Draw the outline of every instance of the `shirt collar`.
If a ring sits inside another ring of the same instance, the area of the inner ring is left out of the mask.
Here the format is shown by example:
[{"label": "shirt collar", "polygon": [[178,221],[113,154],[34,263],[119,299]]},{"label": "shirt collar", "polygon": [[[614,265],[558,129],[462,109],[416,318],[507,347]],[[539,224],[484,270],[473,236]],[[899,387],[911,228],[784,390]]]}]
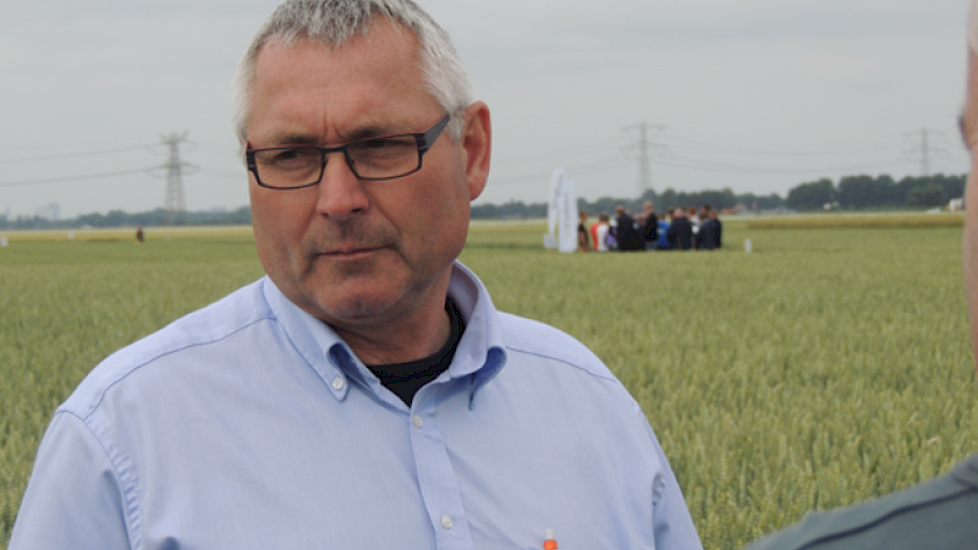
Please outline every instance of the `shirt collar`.
[{"label": "shirt collar", "polygon": [[456,260],[453,266],[448,292],[452,297],[465,321],[466,327],[448,372],[452,379],[471,376],[470,401],[468,406],[473,407],[475,394],[499,372],[506,362],[506,353],[498,314],[487,291],[482,283],[474,273]]},{"label": "shirt collar", "polygon": [[[465,329],[450,367],[435,382],[470,377],[469,407],[473,407],[475,394],[497,374],[507,361],[498,314],[484,286],[471,270],[456,261],[453,265],[448,290],[465,322]],[[337,400],[343,401],[346,397],[351,378],[383,400],[388,392],[382,392],[380,381],[362,363],[347,344],[331,327],[302,310],[285,297],[267,275],[264,281],[264,294],[269,305],[292,344],[323,381]],[[391,405],[398,406],[398,400]]]}]

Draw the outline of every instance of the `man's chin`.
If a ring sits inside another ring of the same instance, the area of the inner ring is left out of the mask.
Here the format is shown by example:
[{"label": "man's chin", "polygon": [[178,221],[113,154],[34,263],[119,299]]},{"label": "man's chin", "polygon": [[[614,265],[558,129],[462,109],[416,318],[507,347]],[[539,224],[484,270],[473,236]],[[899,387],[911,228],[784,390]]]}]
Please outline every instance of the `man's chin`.
[{"label": "man's chin", "polygon": [[341,304],[332,304],[326,307],[320,306],[319,310],[322,314],[320,318],[330,324],[359,324],[382,315],[390,310],[393,304],[389,301],[379,299],[373,296],[347,299]]},{"label": "man's chin", "polygon": [[[381,281],[365,278],[357,281],[346,281],[333,285],[325,284],[304,295],[313,299],[305,301],[305,310],[328,324],[347,325],[360,325],[390,313],[396,306],[403,293],[399,293],[382,283],[391,281]],[[320,290],[328,288],[329,296],[323,296]]]}]

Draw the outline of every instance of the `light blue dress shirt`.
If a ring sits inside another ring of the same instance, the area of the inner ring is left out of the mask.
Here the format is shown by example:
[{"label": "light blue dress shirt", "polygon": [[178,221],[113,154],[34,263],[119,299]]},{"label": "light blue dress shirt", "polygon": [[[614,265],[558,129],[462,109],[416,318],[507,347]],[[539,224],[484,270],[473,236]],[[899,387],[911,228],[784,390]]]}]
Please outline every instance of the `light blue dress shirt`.
[{"label": "light blue dress shirt", "polygon": [[467,323],[451,367],[417,393],[410,409],[382,385],[328,326],[299,310],[266,277],[114,354],[95,368],[57,412],[43,440],[13,532],[10,549],[172,550],[319,549],[542,549],[546,529],[554,529],[561,550],[702,548],[676,480],[639,406],[596,356],[574,339],[549,326],[496,311],[482,283],[461,264],[455,264],[449,291]]}]

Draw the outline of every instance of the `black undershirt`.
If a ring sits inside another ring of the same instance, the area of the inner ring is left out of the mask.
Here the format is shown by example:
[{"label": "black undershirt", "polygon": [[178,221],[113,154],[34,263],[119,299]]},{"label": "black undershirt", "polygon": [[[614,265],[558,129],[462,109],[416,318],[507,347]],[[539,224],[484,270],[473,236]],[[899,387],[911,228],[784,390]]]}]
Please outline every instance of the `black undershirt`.
[{"label": "black undershirt", "polygon": [[410,408],[414,396],[419,389],[448,369],[454,356],[459,341],[464,331],[464,321],[451,298],[447,296],[445,308],[449,315],[451,331],[449,339],[443,347],[433,355],[425,358],[410,362],[384,365],[366,365],[378,378],[381,383],[401,399]]}]

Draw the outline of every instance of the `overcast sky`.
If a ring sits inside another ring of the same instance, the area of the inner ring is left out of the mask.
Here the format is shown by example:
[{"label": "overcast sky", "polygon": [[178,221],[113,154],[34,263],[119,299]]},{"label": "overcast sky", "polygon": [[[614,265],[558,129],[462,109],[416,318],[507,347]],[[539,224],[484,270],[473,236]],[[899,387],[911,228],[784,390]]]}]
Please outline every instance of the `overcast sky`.
[{"label": "overcast sky", "polygon": [[[494,129],[493,166],[488,188],[479,202],[545,202],[552,169],[563,167],[583,198],[639,195],[638,124],[647,123],[654,189],[696,190],[730,188],[737,192],[786,194],[797,183],[852,174],[920,175],[922,130],[927,129],[931,173],[965,173],[969,167],[955,127],[965,90],[965,0],[607,0],[587,3],[552,0],[420,0],[421,4],[450,32],[473,79],[477,96],[490,104]],[[165,171],[138,172],[167,161],[160,135],[188,132],[181,157],[199,168],[184,178],[187,209],[234,208],[247,204],[246,174],[235,156],[236,144],[230,120],[230,81],[238,58],[277,0],[171,0],[167,2],[134,2],[130,0],[4,0],[0,21],[0,213],[33,215],[44,204],[59,203],[62,217],[119,209],[136,213],[165,205]],[[128,174],[58,182],[46,181],[116,173]]]}]

